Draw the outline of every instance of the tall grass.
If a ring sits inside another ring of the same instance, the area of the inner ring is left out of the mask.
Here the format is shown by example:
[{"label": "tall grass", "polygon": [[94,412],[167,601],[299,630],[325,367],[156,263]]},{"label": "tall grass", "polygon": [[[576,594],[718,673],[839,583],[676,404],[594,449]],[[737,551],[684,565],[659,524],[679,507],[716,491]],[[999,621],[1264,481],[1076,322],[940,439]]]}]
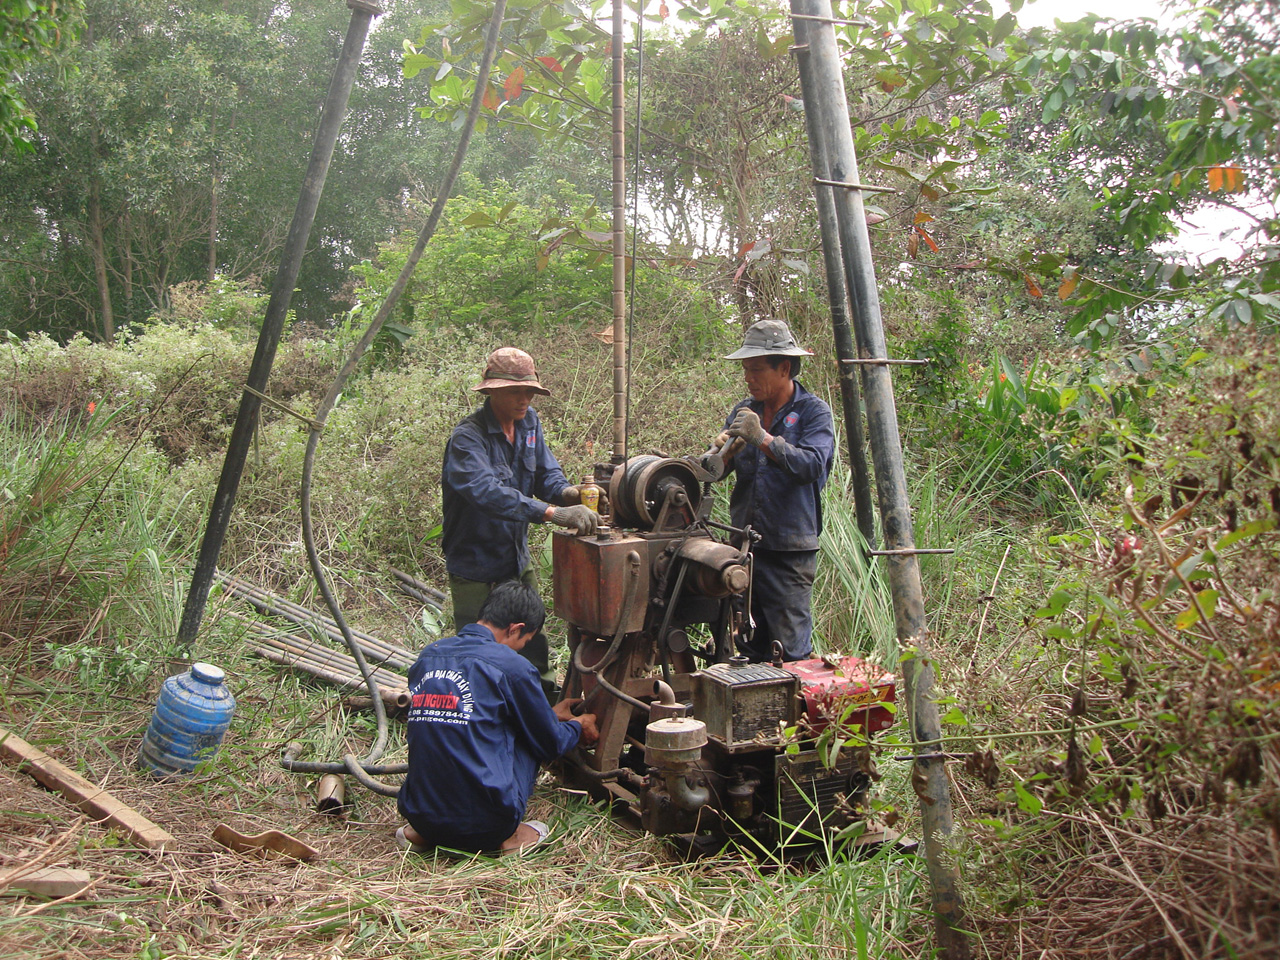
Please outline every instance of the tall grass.
[{"label": "tall grass", "polygon": [[866,553],[867,545],[858,526],[847,466],[837,463],[823,495],[823,529],[817,575],[814,588],[815,648],[825,654],[854,653],[886,665],[895,663],[898,657],[892,600],[887,577],[882,565]]},{"label": "tall grass", "polygon": [[182,597],[173,550],[176,529],[164,504],[164,465],[153,453],[124,450],[111,433],[115,415],[104,410],[83,411],[40,422],[10,406],[0,416],[0,624],[4,645],[24,670],[37,663],[74,676],[83,684],[108,679],[139,679],[148,674],[154,661],[162,658],[174,634]]},{"label": "tall grass", "polygon": [[[360,748],[373,735],[366,717],[344,712],[341,694],[252,658],[212,602],[198,652],[227,668],[240,706],[227,741],[208,770],[183,783],[159,788],[140,778],[130,761],[152,702],[142,683],[170,654],[193,548],[222,451],[214,444],[179,467],[141,446],[106,483],[125,451],[106,433],[90,436],[79,413],[47,432],[13,418],[0,421],[0,457],[11,506],[0,505],[1,531],[15,530],[21,504],[49,503],[12,538],[0,592],[64,565],[56,630],[30,631],[44,589],[22,588],[27,619],[0,642],[3,668],[44,699],[20,702],[18,730],[95,775],[181,838],[163,862],[121,847],[101,825],[79,824],[71,863],[105,876],[99,905],[50,908],[33,917],[0,917],[0,940],[50,953],[73,948],[99,956],[599,957],[710,958],[919,957],[927,953],[926,887],[914,861],[888,853],[858,861],[835,853],[802,866],[732,853],[696,864],[683,864],[653,838],[636,836],[600,809],[543,782],[530,812],[554,823],[555,841],[526,859],[463,862],[404,857],[393,848],[394,804],[348,785],[358,812],[346,823],[312,816],[308,782],[278,769],[279,750],[288,739],[303,738],[317,760]],[[335,413],[317,488],[321,538],[343,574],[344,597],[360,627],[390,637],[406,632],[404,607],[376,590],[386,564],[414,565],[430,580],[436,547],[425,535],[438,520],[439,457],[449,428],[476,402],[469,388],[495,333],[441,336],[434,351],[424,339],[407,352],[405,367],[363,377]],[[920,562],[930,626],[941,652],[941,685],[955,684],[951,661],[966,659],[1003,552],[1016,539],[1006,518],[1029,511],[993,464],[938,458],[909,466],[917,542],[958,552]],[[825,527],[814,601],[820,651],[860,653],[894,670],[897,658],[892,605],[883,563],[864,556],[841,463],[825,492]],[[296,487],[301,435],[290,421],[264,424],[260,459],[247,472],[226,554],[306,604],[308,584],[297,540]],[[651,391],[636,402],[635,454],[661,442],[672,456],[700,452],[741,390],[733,369],[674,367],[653,349],[655,369],[636,371]],[[558,393],[543,410],[571,478],[607,455],[607,392],[576,350],[557,355],[528,343]],[[319,862],[298,867],[250,862],[210,844],[209,832],[220,819],[251,832],[272,827],[291,831],[322,849]],[[906,766],[880,755],[879,798],[900,808],[904,833],[916,832]],[[23,849],[18,837],[55,835],[0,809],[0,849]],[[32,498],[39,484],[61,495]],[[404,757],[399,738],[386,759]],[[22,797],[34,810],[49,801]]]},{"label": "tall grass", "polygon": [[[935,456],[919,467],[908,464],[913,526],[917,547],[954,549],[951,555],[923,555],[919,558],[927,624],[932,636],[946,640],[958,631],[991,586],[1006,549],[1019,540],[1013,521],[1030,522],[1035,516],[1036,504],[1022,495],[1026,478],[1004,476],[995,456],[974,462]],[[823,495],[824,527],[814,599],[815,619],[821,653],[857,653],[887,666],[898,662],[892,599],[885,564],[866,555],[866,544],[858,528],[847,466],[838,461]]]}]

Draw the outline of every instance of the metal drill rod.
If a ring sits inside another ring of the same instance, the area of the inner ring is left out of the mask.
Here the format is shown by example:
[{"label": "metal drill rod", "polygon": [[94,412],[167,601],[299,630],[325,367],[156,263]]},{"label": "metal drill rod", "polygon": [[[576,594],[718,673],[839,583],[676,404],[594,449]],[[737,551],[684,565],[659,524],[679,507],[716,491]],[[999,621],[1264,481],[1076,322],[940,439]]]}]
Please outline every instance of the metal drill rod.
[{"label": "metal drill rod", "polygon": [[817,185],[867,192],[889,194],[894,194],[898,192],[895,188],[882,187],[855,182],[836,180],[825,178],[815,177],[814,181]]},{"label": "metal drill rod", "polygon": [[625,189],[624,46],[624,0],[613,0],[612,22],[612,270],[613,348],[613,440],[612,463],[623,464],[627,458],[627,397],[628,385],[626,376],[627,344],[625,284],[626,253],[625,248]]}]

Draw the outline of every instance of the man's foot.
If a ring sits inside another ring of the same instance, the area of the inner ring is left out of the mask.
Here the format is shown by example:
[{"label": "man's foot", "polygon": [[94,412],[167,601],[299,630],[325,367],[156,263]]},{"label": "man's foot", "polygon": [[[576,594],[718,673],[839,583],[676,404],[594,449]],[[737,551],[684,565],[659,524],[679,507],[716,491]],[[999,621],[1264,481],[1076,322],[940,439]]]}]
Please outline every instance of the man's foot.
[{"label": "man's foot", "polygon": [[426,853],[430,848],[411,825],[404,825],[397,830],[395,836],[396,845],[400,848],[415,853]]},{"label": "man's foot", "polygon": [[499,852],[506,853],[520,852],[537,844],[547,837],[550,828],[542,821],[532,820],[522,822],[513,835],[503,842]]}]

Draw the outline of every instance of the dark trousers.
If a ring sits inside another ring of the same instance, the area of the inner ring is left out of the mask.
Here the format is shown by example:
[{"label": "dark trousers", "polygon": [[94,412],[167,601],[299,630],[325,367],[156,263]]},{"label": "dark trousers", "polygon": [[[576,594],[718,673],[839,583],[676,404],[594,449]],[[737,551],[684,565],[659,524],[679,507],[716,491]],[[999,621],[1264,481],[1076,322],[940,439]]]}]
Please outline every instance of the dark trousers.
[{"label": "dark trousers", "polygon": [[812,627],[811,598],[816,570],[817,551],[776,551],[756,549],[752,551],[753,569],[751,615],[755,622],[754,634],[746,653],[754,663],[771,660],[774,641],[781,642],[784,660],[798,660],[812,657]]},{"label": "dark trousers", "polygon": [[[468,624],[476,623],[481,607],[496,584],[469,580],[450,575],[449,583],[453,609],[455,632]],[[550,703],[554,704],[558,697],[558,685],[549,663],[549,642],[544,632],[540,630],[519,652],[538,669],[543,689]],[[528,567],[520,575],[519,580],[537,590],[537,580],[533,567]]]},{"label": "dark trousers", "polygon": [[[501,811],[472,810],[471,830],[465,833],[438,830],[434,824],[410,819],[400,810],[401,814],[421,837],[427,846],[448,848],[472,852],[490,852],[499,850],[502,843],[516,833],[526,811],[522,810],[513,821],[505,809]],[[512,758],[512,780],[525,785],[524,795],[531,796],[540,765],[536,757],[517,740]]]}]

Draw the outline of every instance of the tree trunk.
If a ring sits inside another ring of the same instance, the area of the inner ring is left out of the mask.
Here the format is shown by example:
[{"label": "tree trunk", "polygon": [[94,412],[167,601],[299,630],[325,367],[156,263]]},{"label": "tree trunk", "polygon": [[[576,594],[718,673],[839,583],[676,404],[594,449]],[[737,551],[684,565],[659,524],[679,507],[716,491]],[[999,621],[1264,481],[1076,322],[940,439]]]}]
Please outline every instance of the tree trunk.
[{"label": "tree trunk", "polygon": [[216,254],[218,222],[218,193],[219,179],[215,169],[212,179],[208,246],[207,279],[211,285],[216,277],[217,258]]},{"label": "tree trunk", "polygon": [[134,260],[132,252],[131,217],[127,206],[123,218],[122,242],[124,265],[124,293],[126,305],[126,323],[136,320],[133,303],[134,294],[133,277]]},{"label": "tree trunk", "polygon": [[99,295],[103,340],[108,344],[114,344],[115,328],[107,270],[98,180],[94,179],[91,183],[89,209],[89,227],[92,256]]},{"label": "tree trunk", "polygon": [[[212,285],[216,275],[217,259],[218,199],[219,177],[216,155],[211,162],[212,175],[211,182],[210,221],[208,243],[207,280]],[[211,118],[211,138],[216,142],[216,132],[217,118],[216,107]]]}]

